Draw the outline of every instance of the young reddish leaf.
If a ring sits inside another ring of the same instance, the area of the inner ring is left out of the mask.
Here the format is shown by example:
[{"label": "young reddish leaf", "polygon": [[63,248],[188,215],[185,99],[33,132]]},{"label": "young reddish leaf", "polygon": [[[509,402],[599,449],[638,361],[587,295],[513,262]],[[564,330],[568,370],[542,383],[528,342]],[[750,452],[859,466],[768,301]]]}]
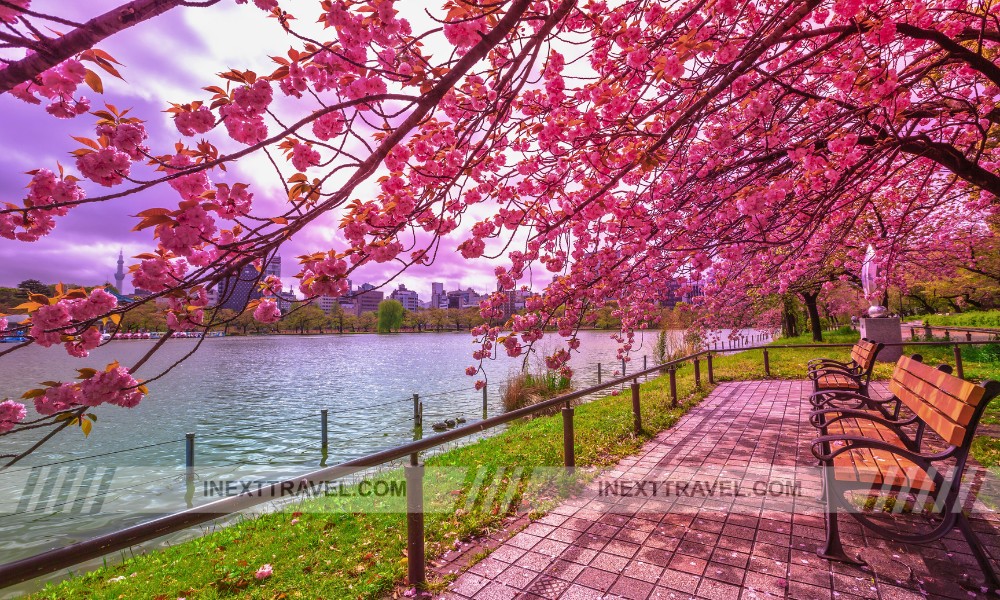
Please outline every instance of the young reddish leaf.
[{"label": "young reddish leaf", "polygon": [[96,73],[89,69],[85,70],[85,81],[90,88],[97,93],[103,93],[104,89],[103,84],[100,78]]}]

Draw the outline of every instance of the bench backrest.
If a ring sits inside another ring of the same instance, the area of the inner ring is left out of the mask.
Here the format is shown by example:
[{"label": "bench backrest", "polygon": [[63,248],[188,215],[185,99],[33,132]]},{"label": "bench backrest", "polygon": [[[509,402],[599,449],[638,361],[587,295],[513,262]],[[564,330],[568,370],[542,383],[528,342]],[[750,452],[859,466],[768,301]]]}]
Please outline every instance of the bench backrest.
[{"label": "bench backrest", "polygon": [[883,344],[863,338],[853,346],[851,353],[851,358],[861,369],[863,374],[867,374],[871,372],[874,366],[877,355],[883,346]]},{"label": "bench backrest", "polygon": [[993,396],[986,397],[986,389],[903,355],[897,362],[889,387],[890,392],[904,404],[930,428],[949,444],[962,447],[974,432],[980,411],[976,409]]}]

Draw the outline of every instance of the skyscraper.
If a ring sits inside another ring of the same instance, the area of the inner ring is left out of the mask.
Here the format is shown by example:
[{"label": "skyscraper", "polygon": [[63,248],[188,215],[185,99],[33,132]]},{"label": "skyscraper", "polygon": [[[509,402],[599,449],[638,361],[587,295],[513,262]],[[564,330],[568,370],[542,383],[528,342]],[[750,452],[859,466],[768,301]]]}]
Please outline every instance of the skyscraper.
[{"label": "skyscraper", "polygon": [[262,298],[262,294],[257,285],[262,276],[252,264],[246,264],[239,273],[223,280],[219,285],[218,306],[236,311],[242,311],[250,300]]},{"label": "skyscraper", "polygon": [[417,292],[407,289],[404,284],[399,284],[398,289],[393,291],[389,298],[399,301],[407,311],[416,311],[419,305],[419,301]]},{"label": "skyscraper", "polygon": [[270,261],[268,261],[264,268],[264,277],[272,275],[279,278],[281,277],[281,259],[280,255],[274,255]]},{"label": "skyscraper", "polygon": [[124,268],[124,263],[123,252],[120,250],[119,256],[117,262],[117,269],[115,276],[116,288],[119,294],[124,294],[125,292],[123,287],[125,275]]},{"label": "skyscraper", "polygon": [[441,307],[442,301],[446,301],[446,295],[444,289],[444,284],[440,282],[432,282],[431,299],[428,308],[433,309]]}]

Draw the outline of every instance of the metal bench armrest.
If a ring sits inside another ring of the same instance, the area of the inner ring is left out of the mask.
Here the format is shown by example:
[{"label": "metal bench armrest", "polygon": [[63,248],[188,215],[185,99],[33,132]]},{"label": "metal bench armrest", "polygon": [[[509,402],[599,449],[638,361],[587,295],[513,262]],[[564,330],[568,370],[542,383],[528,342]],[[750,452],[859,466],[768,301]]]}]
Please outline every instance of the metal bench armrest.
[{"label": "metal bench armrest", "polygon": [[[914,416],[904,420],[892,420],[874,412],[857,409],[845,408],[831,408],[812,411],[809,416],[809,421],[814,427],[824,428],[831,424],[844,419],[858,419],[873,422],[885,426],[898,435],[901,435],[901,427],[910,425],[918,422],[918,417]],[[820,420],[822,418],[833,414],[833,418]],[[901,440],[905,442],[907,439],[901,436]]]},{"label": "metal bench armrest", "polygon": [[851,379],[857,382],[860,386],[863,374],[859,372],[828,367],[824,367],[811,371],[807,372],[807,378],[815,382],[821,377],[828,374],[835,375],[842,375]]},{"label": "metal bench armrest", "polygon": [[[911,461],[927,472],[933,467],[931,463],[947,459],[953,456],[958,447],[951,446],[941,452],[929,454],[918,453],[883,441],[856,435],[824,435],[813,440],[811,447],[812,453],[818,460],[829,463],[837,456],[851,450],[870,449],[885,451],[904,458]],[[832,447],[829,452],[823,451],[823,445],[836,442],[847,442],[841,446]]]},{"label": "metal bench armrest", "polygon": [[834,360],[831,358],[814,358],[809,360],[806,364],[807,367],[815,367],[825,365],[831,365],[837,367],[842,367],[849,370],[855,361],[850,360],[846,361]]},{"label": "metal bench armrest", "polygon": [[[855,392],[844,390],[829,389],[817,391],[809,395],[809,403],[817,410],[825,408],[836,409],[840,408],[851,409],[862,409],[866,407],[879,412],[882,416],[894,420],[898,420],[900,401],[894,396],[884,398],[869,396]],[[891,405],[896,405],[891,408],[885,408]]]}]

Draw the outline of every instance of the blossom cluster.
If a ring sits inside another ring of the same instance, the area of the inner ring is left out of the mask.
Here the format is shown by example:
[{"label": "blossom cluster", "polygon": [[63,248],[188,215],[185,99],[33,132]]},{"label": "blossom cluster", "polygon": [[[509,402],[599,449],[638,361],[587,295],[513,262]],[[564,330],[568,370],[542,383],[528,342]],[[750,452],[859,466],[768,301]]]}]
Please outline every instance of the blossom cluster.
[{"label": "blossom cluster", "polygon": [[263,116],[272,100],[272,90],[270,82],[265,79],[259,79],[251,85],[236,89],[233,94],[233,101],[220,108],[220,114],[231,138],[246,145],[252,145],[263,141],[267,136],[268,129]]},{"label": "blossom cluster", "polygon": [[10,91],[13,96],[23,101],[33,104],[41,104],[39,97],[51,100],[45,110],[57,118],[72,118],[90,111],[90,102],[84,95],[75,99],[74,95],[79,85],[85,81],[86,69],[79,60],[70,59],[45,71],[36,79],[19,84]]},{"label": "blossom cluster", "polygon": [[72,203],[84,199],[84,192],[77,183],[77,179],[70,175],[58,175],[47,169],[40,169],[33,172],[32,179],[29,183],[29,192],[24,204],[25,210],[21,212],[12,212],[0,214],[0,237],[28,242],[35,241],[48,234],[55,227],[55,218],[67,214],[70,208],[64,203]]},{"label": "blossom cluster", "polygon": [[0,434],[8,432],[18,423],[24,420],[26,416],[26,410],[23,404],[10,400],[5,400],[0,403]]},{"label": "blossom cluster", "polygon": [[63,337],[69,337],[65,347],[72,356],[87,357],[88,351],[98,346],[101,339],[100,332],[94,327],[90,327],[77,336],[72,336],[70,332],[74,324],[91,321],[109,314],[117,305],[117,298],[102,288],[96,288],[87,296],[62,298],[53,303],[41,306],[31,314],[31,327],[29,332],[36,343],[43,347],[49,347],[63,341]]},{"label": "blossom cluster", "polygon": [[134,378],[125,367],[113,364],[104,370],[95,372],[78,383],[63,383],[46,388],[44,394],[34,398],[34,407],[39,414],[48,416],[82,406],[95,407],[105,404],[110,404],[126,408],[132,408],[139,404],[144,397],[145,392],[139,381]]}]

